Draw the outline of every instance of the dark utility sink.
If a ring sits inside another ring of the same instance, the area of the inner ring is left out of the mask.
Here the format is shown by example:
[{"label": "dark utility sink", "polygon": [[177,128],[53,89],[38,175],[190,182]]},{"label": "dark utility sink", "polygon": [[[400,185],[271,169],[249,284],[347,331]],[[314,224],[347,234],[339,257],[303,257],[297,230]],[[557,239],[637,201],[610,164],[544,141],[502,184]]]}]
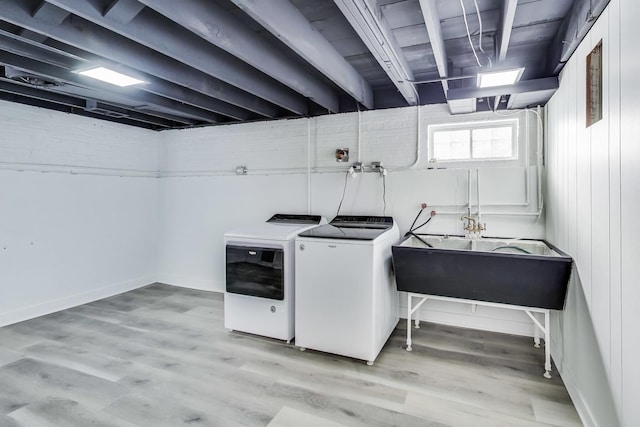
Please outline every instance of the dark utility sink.
[{"label": "dark utility sink", "polygon": [[471,239],[462,237],[435,235],[421,235],[419,240],[412,235],[391,248],[398,290],[416,293],[548,309],[563,310],[573,259],[543,240],[516,240],[493,238],[481,238]]}]

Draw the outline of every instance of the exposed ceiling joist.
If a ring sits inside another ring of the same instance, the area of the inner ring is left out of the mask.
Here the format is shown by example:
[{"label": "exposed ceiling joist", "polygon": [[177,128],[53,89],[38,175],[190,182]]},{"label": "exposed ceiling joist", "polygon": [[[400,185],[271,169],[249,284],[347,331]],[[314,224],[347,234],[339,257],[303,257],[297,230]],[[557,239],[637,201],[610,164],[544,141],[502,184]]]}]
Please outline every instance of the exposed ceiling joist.
[{"label": "exposed ceiling joist", "polygon": [[[148,9],[139,13],[126,25],[105,19],[93,5],[85,1],[75,0],[48,0],[53,4],[85,19],[164,54],[205,73],[284,108],[297,114],[308,114],[308,103],[303,97],[286,87],[275,81],[271,81],[256,69],[247,65],[231,55],[213,46],[194,34],[184,31],[166,31],[176,24],[153,11]],[[143,8],[145,6],[135,2]]]},{"label": "exposed ceiling joist", "polygon": [[517,109],[530,108],[534,106],[539,106],[543,105],[552,97],[555,92],[555,88],[550,90],[544,90],[532,92],[523,93],[519,94],[511,94],[508,101],[507,105],[507,109]]},{"label": "exposed ceiling joist", "polygon": [[464,114],[476,112],[477,108],[476,98],[470,99],[456,99],[448,100],[448,104],[451,114]]},{"label": "exposed ceiling joist", "polygon": [[[0,50],[0,64],[11,65],[58,81],[72,84],[87,88],[94,88],[99,92],[110,93],[114,93],[134,104],[138,103],[142,105],[155,105],[161,108],[171,110],[182,113],[187,117],[209,123],[214,123],[222,119],[216,114],[150,93],[139,90],[127,90],[115,87],[106,83],[89,81],[90,78],[71,72],[62,68],[41,62],[30,58],[26,58],[15,54]],[[0,39],[0,46],[4,40]]]},{"label": "exposed ceiling joist", "polygon": [[[446,52],[440,21],[440,16],[437,5],[437,0],[420,0],[420,6],[427,31],[431,48],[433,53],[439,77],[445,79],[448,75],[448,68]],[[446,98],[449,87],[447,80],[441,81],[443,91]],[[449,104],[450,111],[454,114],[454,110],[456,110],[457,106]]]},{"label": "exposed ceiling joist", "polygon": [[558,77],[549,77],[538,79],[521,81],[513,85],[483,88],[475,87],[448,89],[448,100],[455,100],[474,99],[488,97],[495,97],[501,95],[543,91],[557,89],[559,85]]},{"label": "exposed ceiling joist", "polygon": [[[131,119],[127,117],[118,117],[120,118],[111,117],[85,110],[84,108],[80,108],[40,99],[32,98],[22,95],[9,92],[4,92],[0,90],[0,100],[9,102],[22,104],[42,108],[88,117],[96,119],[109,121],[121,124],[149,129],[158,130],[158,126],[152,124]],[[164,129],[164,127],[160,127],[160,129]]]},{"label": "exposed ceiling joist", "polygon": [[35,10],[32,14],[33,17],[41,21],[56,25],[62,23],[69,13],[54,6],[47,2],[43,0],[40,4]]},{"label": "exposed ceiling joist", "polygon": [[500,13],[500,20],[496,35],[496,59],[499,63],[505,60],[512,32],[518,0],[503,0],[502,7]]},{"label": "exposed ceiling joist", "polygon": [[552,43],[550,53],[548,59],[549,74],[556,74],[560,71],[576,49],[586,34],[608,4],[610,0],[575,0],[568,15],[566,15]]},{"label": "exposed ceiling joist", "polygon": [[144,5],[135,0],[115,0],[104,12],[104,17],[119,23],[122,24],[128,24],[138,13],[144,9]]},{"label": "exposed ceiling joist", "polygon": [[[144,75],[136,75],[147,82],[125,92],[137,97],[139,92],[146,92],[159,96],[158,100],[169,99],[196,107],[203,110],[207,110],[217,119],[213,121],[221,121],[217,113],[223,111],[225,115],[241,120],[251,118],[248,111],[225,103],[216,99],[204,96],[185,87],[162,81],[152,76]],[[56,50],[49,47],[45,49],[41,48],[42,45],[34,45],[16,38],[4,36],[4,32],[0,32],[0,47],[23,57],[35,59],[40,62],[62,67],[65,71],[82,68],[86,68],[87,63],[80,56],[71,55],[70,51],[77,51],[76,47],[70,50],[68,46],[62,46],[68,49],[64,57],[55,55]],[[103,93],[108,94],[111,89],[116,89],[110,85],[106,86],[100,82],[92,80],[86,86],[95,88],[98,83],[105,89]],[[92,57],[94,66],[98,64],[109,66],[110,64]],[[85,52],[75,52],[80,55]],[[77,74],[71,72],[72,76]]]},{"label": "exposed ceiling joist", "polygon": [[50,64],[68,68],[70,61],[77,59],[71,55],[59,51],[47,45],[34,42],[31,40],[20,37],[2,30],[0,30],[0,47],[10,52],[21,54],[26,54],[22,56],[28,56]]},{"label": "exposed ceiling joist", "polygon": [[[32,14],[33,17],[44,22],[47,22],[54,25],[60,24],[70,14],[42,0],[41,2]],[[47,37],[41,34],[28,30],[22,30],[20,33],[21,36],[40,43],[45,41]]]},{"label": "exposed ceiling joist", "polygon": [[414,86],[410,81],[414,80],[414,75],[394,35],[373,1],[369,0],[333,0],[350,24],[365,44],[409,105],[418,105],[417,92]]},{"label": "exposed ceiling joist", "polygon": [[367,108],[374,108],[373,92],[370,86],[363,78],[344,58],[323,35],[316,30],[295,6],[287,0],[273,0],[269,2],[252,0],[231,0],[239,7],[327,77]]},{"label": "exposed ceiling joist", "polygon": [[[33,99],[37,99],[52,102],[70,107],[86,109],[86,101],[79,98],[46,90],[41,90],[37,88],[0,80],[0,92],[11,93],[28,97]],[[183,121],[184,119],[178,121],[174,121],[137,112],[128,111],[121,108],[100,103],[97,103],[97,106],[106,110],[111,110],[123,113],[130,119],[154,125],[165,128],[171,128],[181,124],[196,124],[192,121]]]},{"label": "exposed ceiling joist", "polygon": [[339,112],[339,102],[338,95],[331,87],[309,73],[304,67],[290,59],[285,53],[278,49],[258,34],[249,29],[231,13],[212,2],[203,2],[196,0],[181,0],[178,8],[174,0],[141,0],[141,2],[179,24],[213,44],[237,57],[332,112]]},{"label": "exposed ceiling joist", "polygon": [[429,42],[432,49],[436,65],[440,78],[446,78],[448,73],[446,52],[442,32],[437,4],[437,0],[420,0],[420,6],[425,23],[429,39]]},{"label": "exposed ceiling joist", "polygon": [[230,85],[185,65],[173,59],[157,53],[126,38],[79,18],[57,25],[40,22],[30,17],[22,3],[15,0],[0,0],[0,7],[4,19],[14,24],[45,35],[77,48],[88,51],[118,63],[127,64],[140,71],[183,86],[207,96],[215,98],[267,117],[275,117],[278,113],[277,108],[255,96],[240,90]]},{"label": "exposed ceiling joist", "polygon": [[[73,66],[63,65],[67,69],[79,69],[87,64],[104,66],[108,68],[120,69],[124,72],[145,81],[145,83],[134,88],[204,110],[239,120],[248,120],[254,117],[249,111],[194,91],[184,86],[172,83],[144,73],[132,72],[127,69],[123,69],[117,64],[107,61],[98,56],[55,40],[49,39],[45,46],[52,52],[63,52],[74,61],[73,64],[82,64]],[[42,53],[22,55],[55,65],[56,62],[45,61]],[[17,53],[22,54],[25,50],[24,48]]]},{"label": "exposed ceiling joist", "polygon": [[[525,67],[525,79],[555,76],[609,0],[479,0],[464,23],[459,0],[4,0],[0,0],[0,56],[11,69],[0,80],[30,93],[0,92],[1,98],[94,117],[109,116],[109,120],[160,128],[313,115],[352,111],[357,104],[375,108],[393,108],[419,103],[448,103],[452,113],[484,110],[486,106],[512,109],[545,103],[556,89],[554,84],[525,87],[531,82],[484,91],[476,88],[472,81],[478,72],[488,70],[478,66],[472,46],[478,47],[478,26],[482,20],[484,41],[493,40],[485,49],[497,70],[507,67]],[[147,82],[124,89],[81,76],[76,72],[100,65]],[[473,0],[463,0],[473,9]],[[43,91],[39,99],[35,91]]]}]

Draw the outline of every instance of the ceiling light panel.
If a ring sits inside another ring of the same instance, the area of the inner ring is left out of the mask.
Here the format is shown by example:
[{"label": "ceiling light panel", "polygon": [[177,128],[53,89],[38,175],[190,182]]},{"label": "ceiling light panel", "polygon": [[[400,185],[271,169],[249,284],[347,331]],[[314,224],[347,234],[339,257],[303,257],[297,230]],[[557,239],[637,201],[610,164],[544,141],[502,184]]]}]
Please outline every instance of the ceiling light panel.
[{"label": "ceiling light panel", "polygon": [[522,75],[524,68],[516,68],[518,69],[513,69],[482,73],[478,73],[478,87],[483,88],[511,85],[516,83]]},{"label": "ceiling light panel", "polygon": [[144,83],[144,81],[125,75],[103,67],[97,67],[89,70],[79,71],[78,74],[84,75],[89,77],[103,81],[117,86],[124,87]]}]

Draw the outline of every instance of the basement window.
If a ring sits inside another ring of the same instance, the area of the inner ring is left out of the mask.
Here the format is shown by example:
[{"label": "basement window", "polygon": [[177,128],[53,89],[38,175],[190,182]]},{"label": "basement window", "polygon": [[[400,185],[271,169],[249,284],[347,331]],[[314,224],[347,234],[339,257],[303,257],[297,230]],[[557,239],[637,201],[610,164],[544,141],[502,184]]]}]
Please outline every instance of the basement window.
[{"label": "basement window", "polygon": [[518,158],[517,147],[518,120],[503,120],[478,123],[467,123],[451,125],[435,125],[429,126],[429,163],[505,160],[514,160]]}]

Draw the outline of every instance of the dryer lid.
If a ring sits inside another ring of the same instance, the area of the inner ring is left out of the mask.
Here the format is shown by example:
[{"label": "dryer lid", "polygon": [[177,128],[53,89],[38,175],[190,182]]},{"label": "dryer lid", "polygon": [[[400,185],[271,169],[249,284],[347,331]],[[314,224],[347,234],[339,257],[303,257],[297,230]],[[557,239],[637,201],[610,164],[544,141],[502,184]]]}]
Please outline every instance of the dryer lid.
[{"label": "dryer lid", "polygon": [[277,240],[281,241],[292,240],[300,232],[327,222],[322,216],[284,214],[276,214],[264,223],[255,224],[227,231],[224,236],[229,239],[237,238],[246,239],[269,240]]},{"label": "dryer lid", "polygon": [[296,224],[306,224],[317,225],[321,223],[322,217],[319,215],[311,215],[289,214],[276,214],[266,221],[269,223],[273,223]]}]

